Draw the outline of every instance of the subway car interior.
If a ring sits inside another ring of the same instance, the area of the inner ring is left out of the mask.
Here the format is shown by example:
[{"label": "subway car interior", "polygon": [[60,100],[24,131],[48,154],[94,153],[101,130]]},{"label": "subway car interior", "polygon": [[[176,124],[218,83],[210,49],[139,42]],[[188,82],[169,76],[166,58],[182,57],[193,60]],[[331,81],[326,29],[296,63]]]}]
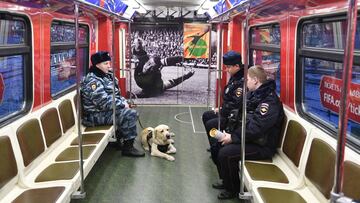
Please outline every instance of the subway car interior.
[{"label": "subway car interior", "polygon": [[[106,0],[0,0],[0,203],[106,202],[143,203],[247,202],[266,203],[309,203],[322,202],[345,203],[360,202],[360,24],[357,20],[360,7],[359,0]],[[272,117],[262,118],[275,111],[273,104],[259,99],[255,105],[251,102],[256,92],[268,82],[272,84],[271,96],[277,100],[279,120]],[[271,155],[252,158],[249,151],[253,147],[262,149],[273,139]],[[215,116],[212,130],[206,128],[206,116],[209,112]],[[261,70],[265,75],[264,83],[255,75],[254,70]],[[230,155],[223,155],[228,146],[234,147]],[[236,110],[224,113],[228,103]],[[238,103],[229,103],[229,93]],[[242,74],[237,82],[235,77],[238,72]],[[257,131],[260,138],[251,138]]]}]

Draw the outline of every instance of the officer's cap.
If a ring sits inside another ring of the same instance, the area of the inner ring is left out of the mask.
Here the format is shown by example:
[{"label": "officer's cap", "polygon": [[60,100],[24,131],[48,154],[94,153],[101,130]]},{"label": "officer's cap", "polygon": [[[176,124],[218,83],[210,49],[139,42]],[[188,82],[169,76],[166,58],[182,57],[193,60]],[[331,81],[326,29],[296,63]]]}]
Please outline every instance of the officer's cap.
[{"label": "officer's cap", "polygon": [[95,53],[91,56],[91,61],[93,66],[94,66],[102,62],[109,61],[111,61],[111,58],[109,53],[105,51],[99,51]]},{"label": "officer's cap", "polygon": [[241,65],[242,63],[242,61],[241,54],[237,52],[233,51],[231,51],[227,52],[227,53],[223,55],[223,63],[226,65],[234,65],[238,64]]}]

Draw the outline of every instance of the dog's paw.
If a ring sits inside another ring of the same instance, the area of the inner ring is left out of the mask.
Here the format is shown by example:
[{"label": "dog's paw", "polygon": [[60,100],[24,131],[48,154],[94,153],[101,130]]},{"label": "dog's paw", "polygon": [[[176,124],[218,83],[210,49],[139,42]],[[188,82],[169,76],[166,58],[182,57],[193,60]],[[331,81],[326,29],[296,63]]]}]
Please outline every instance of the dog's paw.
[{"label": "dog's paw", "polygon": [[143,146],[144,150],[149,151],[150,150],[149,147],[144,147]]},{"label": "dog's paw", "polygon": [[167,154],[172,154],[176,153],[176,149],[174,148],[170,149],[167,151]]},{"label": "dog's paw", "polygon": [[170,144],[174,144],[176,142],[172,139],[168,139],[168,141]]},{"label": "dog's paw", "polygon": [[175,161],[175,158],[172,156],[167,156],[166,159],[170,161]]}]

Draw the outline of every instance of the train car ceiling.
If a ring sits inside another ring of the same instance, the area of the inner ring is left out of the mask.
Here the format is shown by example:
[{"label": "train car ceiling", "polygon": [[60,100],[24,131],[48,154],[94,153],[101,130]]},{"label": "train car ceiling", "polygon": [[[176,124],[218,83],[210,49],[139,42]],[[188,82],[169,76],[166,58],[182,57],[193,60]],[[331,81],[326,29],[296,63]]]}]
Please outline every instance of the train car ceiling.
[{"label": "train car ceiling", "polygon": [[[154,21],[178,21],[178,19],[183,19],[186,21],[192,20],[199,21],[205,21],[210,19],[217,14],[215,13],[214,6],[219,2],[216,0],[174,0],[170,1],[160,0],[102,0],[104,1],[96,0],[78,0],[74,1],[68,0],[49,0],[45,1],[37,0],[33,1],[13,0],[4,0],[5,2],[14,3],[26,7],[41,9],[41,10],[49,12],[56,12],[70,15],[74,13],[74,2],[78,2],[80,7],[80,14],[90,12],[97,17],[113,15],[123,20],[138,19]],[[82,13],[81,11],[87,11]]]},{"label": "train car ceiling", "polygon": [[[217,13],[210,16],[212,22],[226,21],[238,15],[243,15],[247,8],[250,1],[251,3],[251,7],[250,11],[252,14],[251,18],[262,18],[272,16],[277,16],[287,12],[306,9],[309,8],[314,8],[321,5],[325,4],[329,4],[342,2],[346,2],[346,0],[301,0],[297,1],[287,0],[244,0],[232,1],[220,0],[211,7],[215,8],[213,10]],[[231,2],[236,2],[232,5]],[[208,14],[211,12],[207,10]]]},{"label": "train car ceiling", "polygon": [[[74,3],[78,1],[80,10],[79,11],[80,17],[84,15],[89,15],[94,16],[97,18],[113,16],[117,18],[115,19],[126,21],[130,19],[129,14],[125,15],[125,10],[129,10],[130,12],[133,10],[123,3],[122,5],[114,6],[115,2],[122,2],[119,0],[107,0],[114,3],[109,3],[101,5],[96,2],[101,2],[98,0],[49,0],[44,1],[40,0],[31,1],[29,0],[3,0],[4,2],[15,3],[20,6],[24,6],[24,8],[31,8],[40,9],[45,12],[55,12],[64,14],[69,15],[74,15]],[[136,11],[133,11],[132,15]]]}]

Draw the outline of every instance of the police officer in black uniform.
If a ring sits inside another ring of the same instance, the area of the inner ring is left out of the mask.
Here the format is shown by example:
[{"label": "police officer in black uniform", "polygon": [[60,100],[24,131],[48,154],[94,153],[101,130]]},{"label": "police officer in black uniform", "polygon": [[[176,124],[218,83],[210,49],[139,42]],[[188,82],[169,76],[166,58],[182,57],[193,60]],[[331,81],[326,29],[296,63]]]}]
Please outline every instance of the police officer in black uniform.
[{"label": "police officer in black uniform", "polygon": [[[240,54],[234,51],[228,51],[223,57],[223,62],[226,67],[227,72],[231,75],[231,77],[228,83],[225,87],[222,97],[223,101],[222,107],[220,109],[216,109],[209,111],[204,112],[202,118],[210,145],[210,150],[212,154],[216,152],[212,148],[217,146],[217,140],[209,135],[209,131],[213,128],[218,128],[219,114],[220,112],[220,130],[224,130],[226,125],[228,116],[232,110],[237,109],[242,105],[243,96],[242,92],[243,84],[243,66]],[[216,155],[212,156],[214,163],[216,163]]]},{"label": "police officer in black uniform", "polygon": [[[280,132],[284,117],[283,106],[276,93],[276,84],[274,80],[268,80],[264,69],[260,66],[254,66],[249,69],[247,85],[249,90],[247,97],[247,107],[246,130],[245,141],[246,139],[245,155],[245,159],[254,160],[269,159],[275,154]],[[218,142],[222,147],[219,149],[217,157],[217,165],[218,171],[223,179],[223,184],[221,188],[226,189],[218,195],[218,199],[230,199],[236,197],[239,191],[240,183],[238,172],[239,172],[239,161],[241,158],[241,148],[240,144],[241,140],[241,124],[239,124],[235,130],[229,133],[223,133],[226,135]],[[241,122],[241,115],[237,121]]]},{"label": "police officer in black uniform", "polygon": [[143,47],[141,39],[137,38],[134,41],[135,46],[133,47],[132,52],[135,57],[138,61],[135,66],[134,76],[136,84],[142,89],[142,93],[136,95],[141,98],[154,96],[158,95],[162,93],[166,90],[174,87],[193,76],[195,72],[194,70],[190,70],[180,77],[165,81],[162,80],[162,76],[161,71],[164,66],[174,66],[178,63],[180,63],[184,60],[182,56],[176,56],[164,58],[162,59],[158,56],[151,56],[147,54]]}]

